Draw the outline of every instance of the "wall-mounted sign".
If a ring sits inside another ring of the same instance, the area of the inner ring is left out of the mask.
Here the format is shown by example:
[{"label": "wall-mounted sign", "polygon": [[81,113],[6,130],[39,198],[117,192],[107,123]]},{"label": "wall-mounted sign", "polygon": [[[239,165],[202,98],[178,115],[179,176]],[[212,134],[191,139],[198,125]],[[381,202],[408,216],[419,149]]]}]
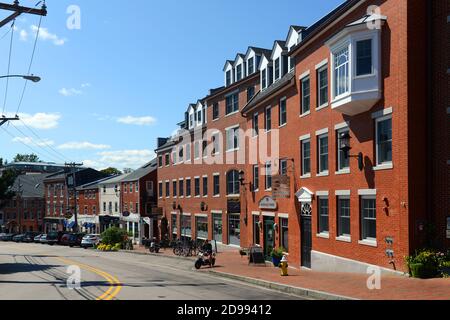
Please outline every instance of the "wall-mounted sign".
[{"label": "wall-mounted sign", "polygon": [[276,210],[278,206],[277,203],[272,197],[266,196],[259,202],[259,208],[265,210]]},{"label": "wall-mounted sign", "polygon": [[125,217],[129,217],[130,216],[130,212],[126,211],[122,213],[122,216]]},{"label": "wall-mounted sign", "polygon": [[290,186],[290,177],[286,175],[277,175],[272,177],[272,197],[275,199],[288,199],[291,197]]}]

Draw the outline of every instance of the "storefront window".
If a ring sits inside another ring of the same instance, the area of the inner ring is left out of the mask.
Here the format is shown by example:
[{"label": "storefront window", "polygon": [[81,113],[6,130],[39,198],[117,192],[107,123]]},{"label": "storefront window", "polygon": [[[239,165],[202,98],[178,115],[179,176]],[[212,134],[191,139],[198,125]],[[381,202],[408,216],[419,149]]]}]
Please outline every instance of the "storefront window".
[{"label": "storefront window", "polygon": [[197,237],[198,239],[202,239],[204,240],[208,239],[208,218],[206,217],[197,217],[196,219]]},{"label": "storefront window", "polygon": [[218,242],[222,242],[223,240],[223,233],[222,229],[223,229],[222,219],[222,215],[220,214],[214,214],[213,217],[213,226],[214,240]]},{"label": "storefront window", "polygon": [[240,215],[230,214],[229,217],[229,224],[228,228],[229,236],[229,242],[231,245],[235,245],[239,246],[240,244]]},{"label": "storefront window", "polygon": [[172,215],[171,225],[172,227],[172,233],[174,238],[177,238],[178,229],[177,226],[177,215]]},{"label": "storefront window", "polygon": [[134,223],[134,237],[135,239],[139,239],[139,225],[138,223]]},{"label": "storefront window", "polygon": [[181,230],[182,232],[181,236],[184,237],[189,237],[189,239],[192,235],[191,220],[191,216],[183,215],[182,218],[182,228]]}]

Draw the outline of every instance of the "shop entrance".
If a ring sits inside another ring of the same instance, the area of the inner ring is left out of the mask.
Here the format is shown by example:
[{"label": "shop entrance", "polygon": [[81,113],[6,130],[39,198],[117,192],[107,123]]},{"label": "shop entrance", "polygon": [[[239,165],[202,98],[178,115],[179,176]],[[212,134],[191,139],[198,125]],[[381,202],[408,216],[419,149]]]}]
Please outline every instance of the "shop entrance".
[{"label": "shop entrance", "polygon": [[264,217],[264,254],[267,260],[271,260],[271,253],[274,248],[275,244],[274,230],[274,226],[275,222],[274,217]]}]

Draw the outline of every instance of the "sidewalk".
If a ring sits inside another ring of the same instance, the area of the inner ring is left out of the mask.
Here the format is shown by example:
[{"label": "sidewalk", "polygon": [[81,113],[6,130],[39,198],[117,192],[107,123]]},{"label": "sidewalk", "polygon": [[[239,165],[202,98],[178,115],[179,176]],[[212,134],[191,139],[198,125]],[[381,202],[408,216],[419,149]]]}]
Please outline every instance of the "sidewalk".
[{"label": "sidewalk", "polygon": [[[281,277],[279,269],[272,266],[249,266],[247,257],[241,257],[237,249],[229,249],[225,251],[219,250],[215,269],[205,268],[201,272],[210,272],[215,275],[243,281],[273,289],[325,299],[347,299],[345,298],[368,300],[450,300],[450,279],[437,279],[425,280],[415,279],[399,276],[382,276],[381,283],[381,290],[370,290],[366,287],[369,275],[359,274],[337,273],[326,273],[289,268],[289,277]],[[171,250],[162,250],[160,255],[177,258]],[[148,253],[147,249],[137,248],[136,253]]]}]

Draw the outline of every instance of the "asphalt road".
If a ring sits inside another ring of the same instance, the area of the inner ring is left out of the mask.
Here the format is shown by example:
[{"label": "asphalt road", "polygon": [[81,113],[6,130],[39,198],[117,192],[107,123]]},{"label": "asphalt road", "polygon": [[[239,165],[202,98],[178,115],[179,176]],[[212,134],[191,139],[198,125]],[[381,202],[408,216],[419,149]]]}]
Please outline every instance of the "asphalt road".
[{"label": "asphalt road", "polygon": [[[20,244],[0,242],[0,300],[162,300],[166,299],[175,300],[297,300],[301,298],[222,278],[193,270],[193,265],[191,261],[176,260],[169,258],[133,254],[121,252],[115,253],[106,253],[89,250],[34,244]],[[77,268],[80,272],[80,287],[73,289],[69,287],[77,285]]]}]

